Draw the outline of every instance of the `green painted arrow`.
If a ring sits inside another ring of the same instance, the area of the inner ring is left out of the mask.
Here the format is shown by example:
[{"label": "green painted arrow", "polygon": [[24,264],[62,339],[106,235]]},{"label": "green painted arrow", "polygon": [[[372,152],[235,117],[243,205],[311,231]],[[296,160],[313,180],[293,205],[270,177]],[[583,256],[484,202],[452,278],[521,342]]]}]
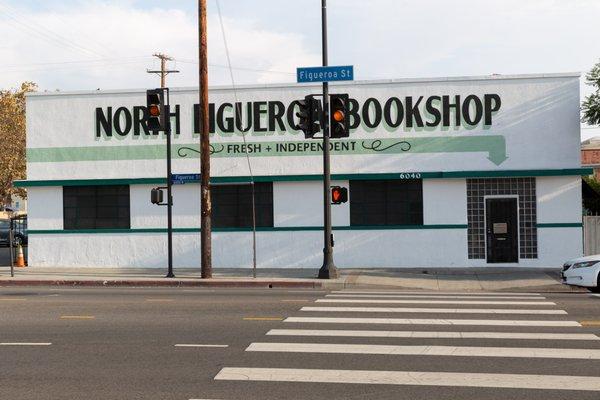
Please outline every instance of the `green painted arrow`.
[{"label": "green painted arrow", "polygon": [[502,136],[488,136],[441,137],[415,137],[399,139],[377,139],[369,141],[365,140],[360,143],[364,150],[381,153],[398,153],[402,152],[421,153],[488,152],[488,159],[498,166],[507,159],[505,138]]},{"label": "green painted arrow", "polygon": [[[394,139],[357,139],[335,140],[330,143],[331,149],[333,155],[380,154],[422,153],[487,152],[489,160],[498,165],[507,160],[504,136],[489,136],[439,137],[410,137]],[[166,158],[165,144],[154,144],[144,145],[78,147],[27,148],[27,162],[103,161],[122,160],[146,160]],[[250,142],[246,144],[239,142],[218,142],[211,145],[212,157],[246,157],[246,152],[252,157],[297,156],[313,156],[322,154],[322,142],[317,140]],[[173,158],[199,158],[199,144],[173,144]]]}]

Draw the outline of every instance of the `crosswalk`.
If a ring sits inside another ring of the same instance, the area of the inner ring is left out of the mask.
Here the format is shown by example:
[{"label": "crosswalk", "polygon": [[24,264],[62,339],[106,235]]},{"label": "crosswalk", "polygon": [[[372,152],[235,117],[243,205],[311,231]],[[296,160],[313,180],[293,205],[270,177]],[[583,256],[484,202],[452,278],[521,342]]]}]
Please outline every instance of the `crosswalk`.
[{"label": "crosswalk", "polygon": [[[213,378],[218,381],[324,384],[380,385],[474,388],[561,391],[566,390],[600,392],[600,374],[593,375],[594,371],[582,374],[575,374],[561,368],[544,368],[543,361],[557,363],[576,360],[590,363],[600,361],[600,337],[587,331],[555,303],[536,293],[475,293],[344,290],[331,292],[311,305],[299,307],[297,314],[286,317],[278,327],[267,331],[265,340],[251,343],[245,350],[248,354],[285,354],[290,365],[282,367],[281,362],[274,366],[271,358],[265,357],[264,365],[260,365],[261,358],[250,366],[225,366]],[[333,355],[340,357],[352,357],[352,364],[333,369],[326,359]],[[373,359],[367,364],[367,357],[380,357],[382,367],[373,367]],[[478,363],[501,358],[501,364],[488,362],[483,369],[474,367]],[[302,354],[311,354],[311,361],[304,368]],[[524,360],[535,367],[522,373]],[[455,359],[473,360],[472,366],[467,362],[452,364]],[[416,357],[435,361],[410,363]],[[313,368],[321,356],[324,368]]]}]

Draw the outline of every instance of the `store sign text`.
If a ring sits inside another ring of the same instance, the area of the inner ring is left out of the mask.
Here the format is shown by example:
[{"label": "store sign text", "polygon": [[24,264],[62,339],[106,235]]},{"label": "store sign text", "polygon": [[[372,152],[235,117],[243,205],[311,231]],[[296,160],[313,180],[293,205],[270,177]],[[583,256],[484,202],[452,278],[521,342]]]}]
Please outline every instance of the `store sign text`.
[{"label": "store sign text", "polygon": [[[392,131],[402,128],[409,131],[418,129],[459,127],[492,126],[495,113],[501,109],[501,97],[497,94],[485,94],[481,96],[471,94],[467,96],[456,95],[393,97],[383,100],[372,97],[361,103],[351,97],[348,113],[350,117],[350,129],[362,127],[368,131],[383,126]],[[209,105],[209,132],[224,136],[240,135],[247,132],[254,136],[261,136],[290,133],[299,134],[296,115],[298,105],[296,100],[286,104],[280,101],[255,101],[251,102],[222,103],[217,106],[214,102]],[[158,135],[158,132],[149,131],[145,122],[147,112],[144,106],[136,106],[130,109],[126,107],[96,107],[96,137]],[[171,117],[174,135],[178,135],[181,130],[181,116],[180,105],[174,105]],[[199,133],[198,116],[200,107],[196,104],[193,108],[193,129],[195,134]]]}]

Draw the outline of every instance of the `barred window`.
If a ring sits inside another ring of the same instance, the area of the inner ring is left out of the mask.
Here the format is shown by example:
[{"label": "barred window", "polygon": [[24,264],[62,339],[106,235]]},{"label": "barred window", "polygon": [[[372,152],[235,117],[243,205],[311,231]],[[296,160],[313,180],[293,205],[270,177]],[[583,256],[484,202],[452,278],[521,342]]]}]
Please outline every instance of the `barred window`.
[{"label": "barred window", "polygon": [[65,230],[74,229],[85,229],[130,228],[130,193],[128,185],[111,185],[107,186],[67,186],[63,187],[63,221]]},{"label": "barred window", "polygon": [[[211,187],[212,215],[212,225],[217,228],[252,228],[252,186],[247,184],[245,185],[216,185]],[[273,186],[272,182],[260,182],[254,184],[255,195],[256,223],[256,227],[273,227]]]},{"label": "barred window", "polygon": [[423,207],[422,180],[418,179],[408,180],[350,180],[350,226],[385,225],[423,225]]}]

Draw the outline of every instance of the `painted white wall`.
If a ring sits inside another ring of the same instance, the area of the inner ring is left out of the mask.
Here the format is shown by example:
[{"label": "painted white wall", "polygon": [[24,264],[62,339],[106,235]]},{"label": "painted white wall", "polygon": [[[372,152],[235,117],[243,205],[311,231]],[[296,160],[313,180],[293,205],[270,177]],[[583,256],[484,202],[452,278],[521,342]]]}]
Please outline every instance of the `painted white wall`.
[{"label": "painted white wall", "polygon": [[582,200],[581,177],[577,176],[565,176],[563,177],[539,177],[536,179],[537,213],[537,223],[581,223],[582,219]]},{"label": "painted white wall", "polygon": [[[388,98],[412,96],[415,101],[422,96],[459,95],[464,99],[468,95],[498,94],[502,100],[502,108],[494,115],[492,125],[421,128],[401,126],[393,128],[382,123],[372,130],[363,125],[352,132],[350,139],[363,154],[341,155],[332,154],[333,172],[343,174],[362,173],[488,170],[580,168],[579,147],[579,76],[571,74],[545,75],[399,80],[343,83],[335,85],[335,91],[348,93],[362,105],[369,98],[375,98],[383,104]],[[163,135],[157,136],[95,137],[95,108],[99,107],[128,108],[145,104],[145,92],[137,91],[98,91],[82,93],[40,93],[27,96],[27,149],[107,146],[106,155],[112,146],[129,146],[162,145],[165,141]],[[131,159],[110,161],[32,162],[28,159],[28,180],[126,178],[155,177],[164,175],[164,159],[152,160]],[[473,137],[497,136],[505,141],[508,158],[498,165],[489,160],[489,148],[463,153],[451,148],[444,152],[407,151],[396,154],[372,151],[362,146],[362,140],[383,139],[400,139],[408,141],[425,137]],[[284,156],[251,157],[254,175],[321,174],[321,156],[317,154],[307,155],[302,152]],[[313,86],[285,85],[243,87],[237,90],[238,102],[281,101],[286,105],[304,96]],[[181,134],[173,137],[174,145],[198,145],[198,138],[192,134],[192,105],[197,102],[197,89],[172,89],[171,94],[172,103],[181,105]],[[248,176],[248,166],[243,155],[225,157],[214,156],[210,162],[213,176]],[[249,131],[247,137],[248,142],[291,142],[307,143],[299,132],[287,128],[283,131],[261,132]],[[191,153],[185,158],[174,153],[173,170],[182,174],[198,171],[198,154]],[[210,91],[210,101],[218,105],[234,101],[233,91],[216,87]],[[225,134],[218,131],[211,139],[213,144],[242,143],[241,133]],[[420,108],[426,107],[422,100]]]},{"label": "painted white wall", "polygon": [[570,227],[566,228],[538,228],[538,249],[539,259],[537,262],[538,265],[545,265],[551,267],[561,267],[564,262],[571,259],[583,256],[582,228],[578,227]]},{"label": "painted white wall", "polygon": [[[414,230],[348,231],[336,231],[335,257],[337,266],[345,268],[362,267],[442,266],[464,266],[466,262],[466,233],[464,229],[418,229]],[[158,233],[126,233],[120,234],[38,234],[30,235],[29,265],[39,267],[164,267],[166,263],[166,235]],[[322,262],[322,231],[285,231],[281,232],[257,232],[257,267],[318,267]],[[252,237],[250,232],[215,232],[213,236],[213,266],[218,267],[252,267]],[[200,254],[200,235],[196,233],[174,233],[174,264],[176,268],[194,268],[199,266]],[[426,243],[436,243],[436,251],[432,251]]]},{"label": "painted white wall", "polygon": [[[150,190],[158,185],[130,185],[131,223],[131,228],[166,228],[167,224],[167,207],[155,205],[150,202]],[[187,184],[173,185],[173,228],[200,228],[200,184],[189,183]],[[164,190],[164,201],[166,201],[166,190]]]},{"label": "painted white wall", "polygon": [[466,179],[425,179],[423,182],[423,217],[425,225],[446,224],[467,224],[467,202]]},{"label": "painted white wall", "polygon": [[28,192],[28,230],[42,230],[51,229],[49,230],[63,229],[63,198],[62,187],[29,187]]},{"label": "painted white wall", "polygon": [[[280,227],[323,226],[323,184],[319,181],[301,181],[297,182],[273,182],[274,227]],[[350,225],[350,193],[348,193],[348,202],[331,206],[332,214],[332,226],[346,226]],[[342,186],[349,189],[349,181],[332,181],[331,186]]]}]

